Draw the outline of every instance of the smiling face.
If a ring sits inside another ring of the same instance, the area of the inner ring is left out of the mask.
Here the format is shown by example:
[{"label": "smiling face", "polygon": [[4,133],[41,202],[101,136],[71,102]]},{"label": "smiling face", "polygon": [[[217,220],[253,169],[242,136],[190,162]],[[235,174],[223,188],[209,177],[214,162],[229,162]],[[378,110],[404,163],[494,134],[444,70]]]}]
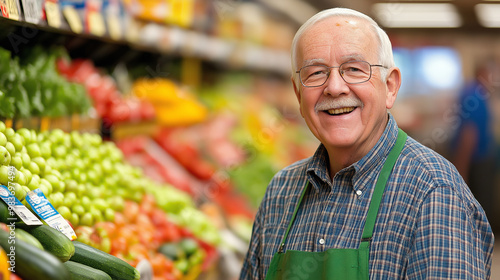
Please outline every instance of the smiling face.
[{"label": "smiling face", "polygon": [[[330,162],[334,171],[349,165],[360,159],[373,147],[384,131],[388,119],[387,109],[391,108],[395,100],[400,83],[400,76],[399,69],[393,68],[388,70],[387,81],[382,80],[379,67],[372,67],[372,76],[367,82],[356,84],[347,84],[341,77],[337,68],[332,68],[331,73],[326,83],[322,86],[313,88],[303,87],[300,81],[293,81],[295,90],[300,106],[300,111],[312,133],[325,145],[330,156]],[[363,60],[375,65],[379,63],[378,51],[379,45],[377,37],[367,22],[362,19],[351,17],[331,17],[316,23],[303,33],[297,45],[297,70],[306,65],[314,65],[337,66],[348,61]],[[331,162],[337,159],[341,162]]]}]

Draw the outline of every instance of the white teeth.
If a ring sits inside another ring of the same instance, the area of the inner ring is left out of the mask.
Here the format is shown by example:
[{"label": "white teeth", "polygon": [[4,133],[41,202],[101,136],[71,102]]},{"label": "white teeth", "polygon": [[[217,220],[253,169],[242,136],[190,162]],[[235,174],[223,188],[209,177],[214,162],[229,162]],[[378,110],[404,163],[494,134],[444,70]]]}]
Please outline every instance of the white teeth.
[{"label": "white teeth", "polygon": [[328,113],[331,115],[335,115],[344,113],[348,113],[354,110],[356,108],[354,107],[344,107],[346,108],[332,109],[328,110]]}]

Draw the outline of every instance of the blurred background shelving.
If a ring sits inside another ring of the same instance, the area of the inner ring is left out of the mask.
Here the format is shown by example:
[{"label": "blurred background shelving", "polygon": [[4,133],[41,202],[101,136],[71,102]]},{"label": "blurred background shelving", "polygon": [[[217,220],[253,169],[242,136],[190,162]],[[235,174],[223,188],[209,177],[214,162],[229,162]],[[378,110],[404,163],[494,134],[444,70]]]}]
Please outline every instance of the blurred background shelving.
[{"label": "blurred background shelving", "polygon": [[[372,16],[388,34],[393,44],[396,65],[402,69],[403,83],[395,106],[391,111],[400,126],[413,137],[450,159],[455,155],[452,148],[457,126],[455,115],[465,112],[459,103],[461,90],[474,78],[477,65],[487,62],[498,67],[500,59],[500,1],[432,0],[413,1],[347,0],[122,0],[0,0],[0,46],[4,52],[4,67],[0,66],[0,116],[6,125],[18,129],[25,127],[40,132],[60,129],[68,133],[74,131],[95,133],[120,148],[127,163],[141,169],[145,177],[188,194],[194,206],[212,226],[217,227],[220,243],[206,245],[204,267],[194,266],[181,279],[235,279],[246,249],[254,213],[269,181],[275,172],[294,161],[310,156],[318,144],[302,121],[290,81],[290,45],[297,28],[311,16],[321,10],[333,7],[353,8]],[[486,98],[496,147],[500,152],[500,73],[492,71],[489,77],[491,86]],[[77,104],[70,104],[73,97],[60,94],[46,82],[42,71],[52,71],[59,86],[74,90],[73,96],[85,92],[89,107],[82,111]],[[496,179],[491,188],[496,201],[500,201],[500,156],[496,155]],[[16,105],[20,95],[13,92],[14,87],[26,89],[25,107]],[[500,210],[498,206],[488,214],[496,225]],[[177,225],[184,231],[191,218],[184,216]],[[494,274],[500,276],[500,264],[496,264]],[[51,110],[55,103],[60,110]]]}]

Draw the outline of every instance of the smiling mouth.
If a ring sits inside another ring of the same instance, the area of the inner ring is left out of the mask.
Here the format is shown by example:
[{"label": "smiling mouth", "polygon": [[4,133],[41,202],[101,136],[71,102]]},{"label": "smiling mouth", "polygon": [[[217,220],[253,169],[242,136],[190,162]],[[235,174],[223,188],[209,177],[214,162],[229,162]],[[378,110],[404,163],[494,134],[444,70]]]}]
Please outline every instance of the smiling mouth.
[{"label": "smiling mouth", "polygon": [[326,112],[330,115],[338,115],[347,114],[355,110],[356,107],[343,107],[345,108],[332,109],[324,111]]}]

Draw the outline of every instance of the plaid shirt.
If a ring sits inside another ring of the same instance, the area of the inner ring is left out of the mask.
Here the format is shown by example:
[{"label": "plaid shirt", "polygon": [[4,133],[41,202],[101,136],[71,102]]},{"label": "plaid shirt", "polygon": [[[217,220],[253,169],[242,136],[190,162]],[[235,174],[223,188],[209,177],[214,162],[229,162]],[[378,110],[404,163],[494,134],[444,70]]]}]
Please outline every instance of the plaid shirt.
[{"label": "plaid shirt", "polygon": [[[494,239],[486,215],[453,165],[436,153],[408,137],[403,149],[388,180],[375,225],[370,251],[369,273],[372,279],[489,279]],[[270,183],[254,221],[252,239],[239,279],[264,279],[273,256],[278,249],[307,179],[311,184],[305,195],[283,249],[306,251],[324,251],[330,248],[358,248],[373,189],[384,162],[396,140],[398,128],[394,118],[389,114],[389,122],[382,136],[370,152],[357,162],[337,173],[331,182],[328,173],[328,155],[324,146],[320,145],[313,157],[295,163],[277,173]],[[297,277],[308,269],[306,261],[302,267],[297,267]]]}]

